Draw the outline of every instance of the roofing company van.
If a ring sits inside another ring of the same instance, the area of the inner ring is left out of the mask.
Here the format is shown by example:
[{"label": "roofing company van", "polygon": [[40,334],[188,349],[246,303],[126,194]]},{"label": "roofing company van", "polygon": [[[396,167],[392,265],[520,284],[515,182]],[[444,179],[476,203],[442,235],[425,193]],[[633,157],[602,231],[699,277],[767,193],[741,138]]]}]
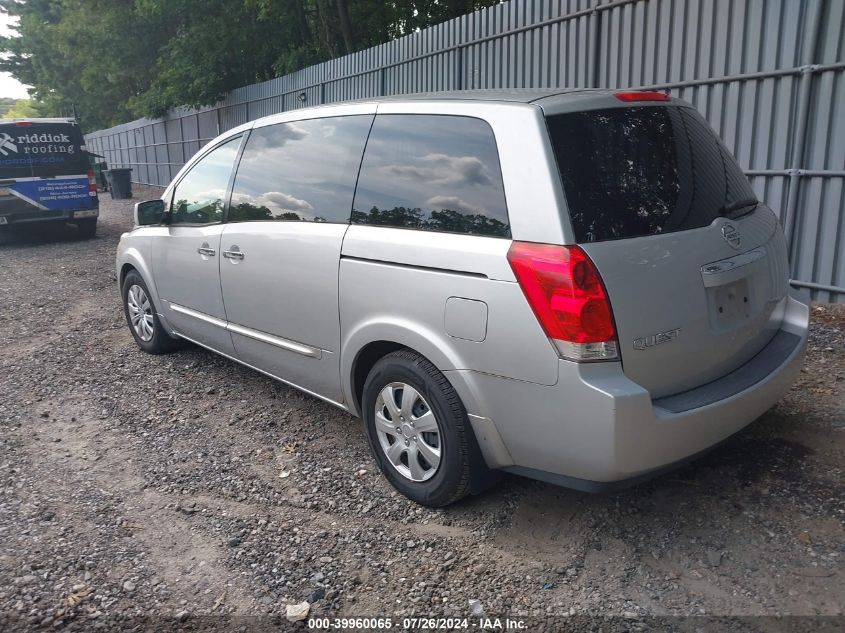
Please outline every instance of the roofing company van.
[{"label": "roofing company van", "polygon": [[0,228],[32,222],[58,221],[76,224],[82,237],[94,237],[99,213],[96,183],[87,155],[81,130],[75,120],[62,118],[46,118],[22,120],[0,120]]}]

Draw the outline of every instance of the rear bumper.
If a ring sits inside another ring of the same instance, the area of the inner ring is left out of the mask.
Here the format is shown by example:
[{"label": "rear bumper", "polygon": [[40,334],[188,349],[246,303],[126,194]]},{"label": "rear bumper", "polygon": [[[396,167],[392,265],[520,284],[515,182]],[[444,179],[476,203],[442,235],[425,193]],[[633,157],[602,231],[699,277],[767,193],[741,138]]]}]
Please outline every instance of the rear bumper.
[{"label": "rear bumper", "polygon": [[6,226],[26,224],[36,222],[61,221],[68,222],[72,222],[78,219],[93,219],[99,217],[99,210],[97,206],[89,209],[59,210],[37,210],[5,214],[0,211],[0,226]]},{"label": "rear bumper", "polygon": [[806,348],[809,306],[789,297],[781,331],[763,351],[737,370],[715,382],[677,396],[653,400],[648,392],[625,376],[620,363],[574,363],[560,360],[558,384],[550,387],[467,371],[448,372],[467,405],[477,437],[490,466],[584,490],[599,490],[631,484],[687,461],[738,432],[774,405],[791,386],[800,370]]}]

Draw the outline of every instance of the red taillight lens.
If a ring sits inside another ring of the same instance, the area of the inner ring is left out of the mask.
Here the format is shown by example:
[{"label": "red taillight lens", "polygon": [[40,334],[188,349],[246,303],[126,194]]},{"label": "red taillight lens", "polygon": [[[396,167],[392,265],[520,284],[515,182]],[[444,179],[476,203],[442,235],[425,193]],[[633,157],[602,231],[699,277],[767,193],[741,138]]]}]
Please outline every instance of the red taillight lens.
[{"label": "red taillight lens", "polygon": [[93,170],[89,169],[87,172],[88,182],[89,196],[95,197],[97,194],[97,185],[95,175]]},{"label": "red taillight lens", "polygon": [[599,273],[584,251],[579,246],[562,246],[513,241],[508,253],[508,260],[529,303],[546,333],[555,343],[563,356],[575,360],[596,360],[617,358],[616,333],[610,303]]},{"label": "red taillight lens", "polygon": [[18,127],[28,127],[32,125],[32,122],[28,121],[16,121],[15,124]]},{"label": "red taillight lens", "polygon": [[614,96],[621,101],[630,102],[653,101],[670,101],[671,99],[670,95],[662,92],[654,91],[623,91],[621,92],[616,92]]}]

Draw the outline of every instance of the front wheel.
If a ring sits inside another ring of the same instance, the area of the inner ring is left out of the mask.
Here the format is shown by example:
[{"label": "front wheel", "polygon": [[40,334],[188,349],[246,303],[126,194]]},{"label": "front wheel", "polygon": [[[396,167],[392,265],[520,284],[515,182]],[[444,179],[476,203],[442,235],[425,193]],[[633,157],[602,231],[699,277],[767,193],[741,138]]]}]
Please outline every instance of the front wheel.
[{"label": "front wheel", "polygon": [[369,374],[364,387],[362,401],[363,419],[371,450],[383,474],[398,491],[415,502],[432,507],[441,507],[457,501],[469,493],[473,471],[481,467],[473,457],[471,429],[466,412],[457,394],[443,374],[425,358],[409,350],[401,350],[387,355],[378,361]]},{"label": "front wheel", "polygon": [[140,274],[133,269],[126,275],[122,287],[122,295],[125,316],[134,339],[139,348],[150,354],[161,354],[179,348],[179,340],[172,337],[166,332],[159,319],[149,291]]}]

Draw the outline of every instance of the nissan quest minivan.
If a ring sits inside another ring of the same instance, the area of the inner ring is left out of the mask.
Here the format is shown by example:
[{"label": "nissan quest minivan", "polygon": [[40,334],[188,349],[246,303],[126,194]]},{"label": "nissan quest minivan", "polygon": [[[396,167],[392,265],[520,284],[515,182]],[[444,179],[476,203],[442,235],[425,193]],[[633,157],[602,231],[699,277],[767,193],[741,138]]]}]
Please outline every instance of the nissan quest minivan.
[{"label": "nissan quest minivan", "polygon": [[360,416],[377,465],[395,488],[418,503],[441,507],[483,487],[493,471],[502,470],[578,489],[598,491],[633,483],[685,461],[742,429],[779,400],[801,367],[807,338],[808,306],[789,295],[787,248],[777,217],[754,194],[737,163],[699,113],[689,104],[658,92],[559,90],[415,95],[296,110],[247,123],[216,138],[191,159],[158,200],[137,204],[134,229],[122,237],[115,262],[129,330],[140,348],[154,354],[171,350],[184,338]]}]

